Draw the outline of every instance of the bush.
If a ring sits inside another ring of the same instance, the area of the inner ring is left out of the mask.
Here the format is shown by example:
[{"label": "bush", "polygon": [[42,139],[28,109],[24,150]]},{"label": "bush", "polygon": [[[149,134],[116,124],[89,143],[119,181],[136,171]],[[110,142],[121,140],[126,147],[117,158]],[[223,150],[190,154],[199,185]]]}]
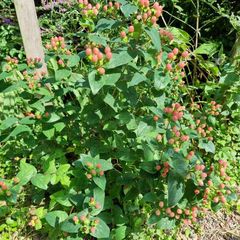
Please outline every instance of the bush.
[{"label": "bush", "polygon": [[[54,37],[46,44],[48,73],[39,72],[40,63],[39,59],[28,59],[26,63],[19,63],[17,59],[9,57],[2,65],[3,72],[0,74],[2,97],[0,136],[2,162],[13,161],[12,166],[5,170],[0,182],[1,189],[1,217],[7,217],[13,226],[22,226],[28,233],[31,227],[50,239],[84,239],[91,236],[97,239],[124,239],[132,233],[140,231],[144,225],[155,225],[162,230],[173,228],[181,223],[188,225],[194,224],[209,209],[216,210],[224,206],[230,207],[233,200],[237,198],[235,192],[236,184],[235,179],[230,177],[234,165],[233,156],[225,155],[222,160],[220,139],[225,133],[222,127],[227,124],[229,120],[224,99],[213,99],[218,92],[213,86],[202,94],[202,89],[195,86],[191,76],[192,67],[195,63],[194,58],[199,53],[191,51],[188,34],[180,29],[160,27],[157,22],[162,15],[162,6],[156,3],[148,5],[148,1],[135,1],[129,2],[121,0],[110,5],[94,4],[92,8],[81,3],[77,4],[84,26],[78,53],[64,41],[64,37]],[[221,91],[225,94],[226,78],[223,77]],[[230,79],[237,82],[231,75]],[[18,170],[16,175],[14,165]],[[20,215],[22,222],[18,221]]]}]

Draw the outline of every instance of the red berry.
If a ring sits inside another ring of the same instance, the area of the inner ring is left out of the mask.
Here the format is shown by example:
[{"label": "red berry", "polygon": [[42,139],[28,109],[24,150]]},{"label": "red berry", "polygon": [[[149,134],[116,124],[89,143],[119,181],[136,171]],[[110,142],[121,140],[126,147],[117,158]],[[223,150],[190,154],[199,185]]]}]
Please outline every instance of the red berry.
[{"label": "red berry", "polygon": [[135,32],[134,31],[134,26],[132,24],[130,27],[129,25],[128,31],[131,33]]},{"label": "red berry", "polygon": [[99,163],[95,166],[99,169],[103,168],[101,167],[103,166]]},{"label": "red berry", "polygon": [[197,196],[200,192],[198,189],[195,189],[194,192]]},{"label": "red berry", "polygon": [[175,54],[173,55],[177,55],[179,51],[178,48],[174,48],[172,52]]},{"label": "red berry", "polygon": [[152,24],[156,24],[157,20],[157,17],[156,16],[152,16],[151,20]]},{"label": "red berry", "polygon": [[184,51],[182,54],[182,56],[183,58],[187,58],[189,55],[188,51]]},{"label": "red berry", "polygon": [[105,73],[105,69],[101,67],[97,69],[99,70],[98,71],[100,75],[104,75]]},{"label": "red berry", "polygon": [[102,60],[103,59],[103,55],[100,51],[99,53],[97,53],[98,60]]},{"label": "red berry", "polygon": [[120,33],[121,38],[125,38],[126,36],[126,32],[123,31],[121,32]]},{"label": "red berry", "polygon": [[202,174],[201,172],[201,178],[204,179],[207,177],[207,173],[203,172]]},{"label": "red berry", "polygon": [[169,53],[168,54],[168,59],[172,60],[174,58],[174,54],[175,53],[171,52]]},{"label": "red berry", "polygon": [[185,67],[185,63],[184,62],[180,62],[178,65],[179,68],[182,69]]},{"label": "red berry", "polygon": [[112,57],[112,53],[110,52],[109,52],[107,54],[106,52],[106,57],[109,61]]},{"label": "red berry", "polygon": [[162,166],[158,165],[154,168],[158,171],[160,171],[161,167]]},{"label": "red berry", "polygon": [[162,141],[162,135],[160,134],[158,134],[156,138],[157,141],[160,142]]},{"label": "red berry", "polygon": [[81,217],[80,215],[80,219],[83,223],[86,219],[86,216],[82,215]]},{"label": "red berry", "polygon": [[92,62],[96,63],[98,60],[98,56],[97,55],[93,55],[92,60]]},{"label": "red berry", "polygon": [[182,209],[177,209],[177,213],[180,215],[183,213]]},{"label": "red berry", "polygon": [[172,66],[169,62],[167,65],[166,63],[166,70],[168,71],[172,71]]},{"label": "red berry", "polygon": [[158,216],[160,216],[161,213],[159,209],[157,210],[156,210],[155,214]]},{"label": "red berry", "polygon": [[98,55],[99,51],[100,52],[98,48],[96,47],[93,48],[93,53],[96,55]]},{"label": "red berry", "polygon": [[164,202],[162,201],[159,202],[159,207],[162,208],[164,207]]},{"label": "red berry", "polygon": [[153,119],[156,123],[159,119],[159,118],[156,114],[153,118]]},{"label": "red berry", "polygon": [[77,216],[74,216],[73,219],[73,220],[76,224],[79,220]]},{"label": "red berry", "polygon": [[109,46],[107,46],[104,51],[106,53],[104,54],[111,53],[111,50]]}]

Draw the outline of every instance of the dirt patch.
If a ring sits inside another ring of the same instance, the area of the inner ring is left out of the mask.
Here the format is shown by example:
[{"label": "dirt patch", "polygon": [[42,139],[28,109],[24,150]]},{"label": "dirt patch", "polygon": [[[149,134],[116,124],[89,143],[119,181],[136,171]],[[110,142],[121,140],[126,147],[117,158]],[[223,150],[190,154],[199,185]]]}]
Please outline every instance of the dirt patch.
[{"label": "dirt patch", "polygon": [[180,234],[179,239],[184,240],[236,240],[240,240],[240,216],[238,213],[234,212],[230,214],[227,214],[227,213],[223,211],[216,212],[218,213],[208,212],[207,214],[204,218],[200,220],[198,229],[191,228],[189,237],[186,237],[185,233],[187,229],[183,229]]}]

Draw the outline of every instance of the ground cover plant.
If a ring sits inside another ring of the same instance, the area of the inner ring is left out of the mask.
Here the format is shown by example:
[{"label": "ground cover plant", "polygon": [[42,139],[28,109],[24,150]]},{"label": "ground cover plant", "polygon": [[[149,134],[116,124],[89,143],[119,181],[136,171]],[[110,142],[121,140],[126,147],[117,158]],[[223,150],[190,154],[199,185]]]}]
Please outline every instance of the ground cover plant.
[{"label": "ground cover plant", "polygon": [[[224,61],[220,68],[213,60],[216,55],[222,56],[214,44],[193,45],[189,34],[183,30],[166,24],[164,6],[159,3],[146,0],[136,1],[121,0],[113,2],[95,1],[63,1],[53,5],[44,4],[46,9],[58,8],[67,14],[61,17],[62,23],[72,15],[71,25],[62,25],[64,34],[60,36],[51,36],[51,30],[44,39],[48,72],[35,71],[41,67],[39,59],[19,59],[10,55],[1,63],[0,128],[0,153],[1,157],[0,194],[1,239],[10,239],[11,233],[18,239],[34,239],[35,234],[44,239],[148,239],[171,239],[165,232],[172,230],[172,240],[176,238],[176,230],[180,225],[193,226],[210,210],[216,211],[223,208],[229,211],[240,208],[237,203],[239,191],[239,122],[240,118],[239,105],[239,71],[237,63]],[[60,30],[52,24],[52,32]],[[49,10],[52,16],[60,14]],[[43,16],[42,27],[45,21]]]}]

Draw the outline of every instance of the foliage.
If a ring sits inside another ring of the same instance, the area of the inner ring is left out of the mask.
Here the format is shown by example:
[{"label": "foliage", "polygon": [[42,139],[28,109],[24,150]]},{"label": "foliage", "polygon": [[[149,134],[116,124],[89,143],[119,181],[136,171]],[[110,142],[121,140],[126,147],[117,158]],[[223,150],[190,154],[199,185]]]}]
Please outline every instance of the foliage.
[{"label": "foliage", "polygon": [[[1,104],[0,125],[1,159],[1,218],[6,218],[6,225],[1,225],[4,239],[4,232],[22,229],[26,232],[33,230],[50,239],[83,239],[93,237],[97,239],[117,239],[138,238],[154,234],[158,236],[182,223],[189,225],[193,224],[203,217],[207,209],[219,210],[222,206],[230,208],[237,199],[236,188],[240,170],[237,166],[239,146],[239,73],[231,64],[225,64],[221,70],[211,59],[218,51],[218,45],[206,43],[196,48],[192,47],[189,33],[175,27],[160,27],[157,23],[162,17],[163,11],[162,6],[156,3],[148,6],[147,1],[119,1],[112,4],[95,3],[91,8],[81,3],[72,2],[71,11],[66,11],[60,22],[70,19],[72,25],[64,24],[63,29],[70,41],[66,42],[63,36],[51,38],[50,42],[46,42],[46,59],[49,73],[40,72],[40,59],[28,59],[26,63],[10,56],[2,63],[0,100]],[[78,17],[76,22],[72,21],[70,13]],[[200,73],[206,75],[206,79],[202,83]],[[204,55],[209,55],[209,60],[204,59]],[[156,226],[158,230],[152,230]]]}]

